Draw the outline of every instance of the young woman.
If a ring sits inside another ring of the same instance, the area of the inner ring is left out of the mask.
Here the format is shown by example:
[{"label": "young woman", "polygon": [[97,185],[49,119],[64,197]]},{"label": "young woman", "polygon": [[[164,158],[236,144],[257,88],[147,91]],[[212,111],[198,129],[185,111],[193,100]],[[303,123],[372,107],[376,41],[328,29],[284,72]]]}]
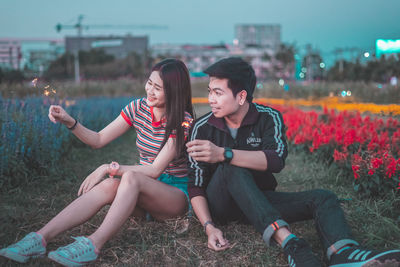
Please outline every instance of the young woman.
[{"label": "young woman", "polygon": [[[49,110],[49,118],[54,123],[59,122],[67,126],[81,141],[94,148],[101,148],[124,133],[134,125],[137,135],[137,147],[140,153],[140,165],[120,165],[116,162],[101,165],[84,180],[79,189],[77,198],[42,228],[36,232],[32,232],[19,241],[0,251],[0,255],[19,262],[26,262],[31,258],[44,256],[46,252],[46,244],[57,235],[73,227],[84,223],[99,211],[105,205],[112,204],[101,225],[94,233],[87,237],[76,237],[73,243],[49,253],[48,257],[61,264],[71,266],[80,266],[95,260],[104,244],[116,233],[133,212],[147,211],[154,219],[163,220],[183,215],[188,211],[189,204],[187,196],[187,175],[186,158],[184,154],[184,146],[192,121],[193,113],[191,99],[191,91],[189,73],[184,63],[174,59],[167,59],[154,66],[145,87],[147,97],[133,101],[124,108],[116,119],[99,132],[95,132],[83,126],[73,118],[60,106],[51,106]],[[121,179],[113,178],[113,176],[121,176]],[[111,176],[103,180],[107,175]]]}]

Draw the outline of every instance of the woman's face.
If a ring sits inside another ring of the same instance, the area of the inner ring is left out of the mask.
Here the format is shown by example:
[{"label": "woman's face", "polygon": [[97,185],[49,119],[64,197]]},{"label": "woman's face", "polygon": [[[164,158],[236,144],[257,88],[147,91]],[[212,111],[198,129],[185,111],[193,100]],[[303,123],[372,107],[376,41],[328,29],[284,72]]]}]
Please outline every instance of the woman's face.
[{"label": "woman's face", "polygon": [[165,107],[165,96],[163,86],[163,82],[160,76],[158,71],[153,71],[150,76],[145,86],[145,88],[147,95],[147,104],[152,107],[163,108]]}]

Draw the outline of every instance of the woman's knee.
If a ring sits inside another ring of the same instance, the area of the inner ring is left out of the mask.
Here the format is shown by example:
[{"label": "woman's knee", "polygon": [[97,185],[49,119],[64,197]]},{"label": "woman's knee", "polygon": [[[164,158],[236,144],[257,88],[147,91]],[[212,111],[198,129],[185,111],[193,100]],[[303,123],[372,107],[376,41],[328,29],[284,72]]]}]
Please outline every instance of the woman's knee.
[{"label": "woman's knee", "polygon": [[142,186],[143,178],[144,178],[143,174],[135,172],[136,171],[129,171],[125,173],[124,173],[121,178],[121,182],[120,186],[122,186],[122,188],[132,188],[132,187],[136,188],[140,188],[141,184]]},{"label": "woman's knee", "polygon": [[104,180],[99,184],[98,183],[97,188],[101,190],[105,193],[115,195],[117,191],[120,181],[119,179],[112,178],[108,178]]}]

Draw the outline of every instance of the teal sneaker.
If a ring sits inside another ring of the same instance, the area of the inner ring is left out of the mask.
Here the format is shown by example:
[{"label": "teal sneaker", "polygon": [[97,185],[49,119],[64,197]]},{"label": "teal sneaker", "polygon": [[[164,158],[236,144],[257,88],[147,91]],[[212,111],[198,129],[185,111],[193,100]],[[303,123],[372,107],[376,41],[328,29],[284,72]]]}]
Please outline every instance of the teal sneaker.
[{"label": "teal sneaker", "polygon": [[57,250],[49,253],[48,256],[51,260],[55,261],[60,264],[66,266],[82,266],[96,260],[99,254],[95,252],[95,248],[91,241],[87,238],[82,236],[80,237],[73,237],[76,241],[66,246],[58,248]]},{"label": "teal sneaker", "polygon": [[31,258],[43,257],[46,253],[46,242],[43,237],[39,233],[31,232],[18,242],[9,246],[6,248],[0,250],[0,255],[10,259],[21,263],[25,263]]},{"label": "teal sneaker", "polygon": [[400,250],[392,250],[381,252],[373,250],[365,249],[358,246],[344,247],[335,254],[331,256],[329,263],[329,267],[384,267],[400,267]]}]

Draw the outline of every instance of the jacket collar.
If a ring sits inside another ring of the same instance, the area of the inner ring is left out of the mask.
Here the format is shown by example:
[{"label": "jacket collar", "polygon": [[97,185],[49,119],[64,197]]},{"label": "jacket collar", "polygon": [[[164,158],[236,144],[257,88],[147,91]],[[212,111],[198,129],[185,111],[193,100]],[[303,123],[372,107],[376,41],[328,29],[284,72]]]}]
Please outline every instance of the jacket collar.
[{"label": "jacket collar", "polygon": [[[256,123],[258,119],[259,113],[254,103],[250,103],[249,108],[249,109],[242,122],[239,128],[241,128],[248,125],[252,125]],[[224,118],[216,118],[213,113],[209,118],[208,121],[209,124],[212,125],[217,128],[224,131],[229,132],[229,131]]]}]

